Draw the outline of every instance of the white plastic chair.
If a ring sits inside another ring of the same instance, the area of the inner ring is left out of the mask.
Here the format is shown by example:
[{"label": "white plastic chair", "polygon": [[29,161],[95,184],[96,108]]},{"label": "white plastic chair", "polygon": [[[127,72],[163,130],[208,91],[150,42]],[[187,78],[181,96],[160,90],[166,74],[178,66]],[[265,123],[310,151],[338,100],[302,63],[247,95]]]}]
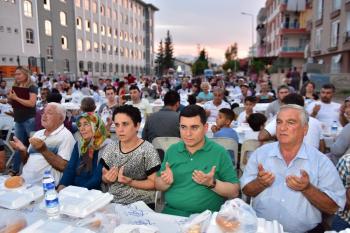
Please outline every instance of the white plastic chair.
[{"label": "white plastic chair", "polygon": [[[177,142],[181,141],[181,139],[177,137],[157,137],[153,139],[152,144],[156,150],[161,150],[165,153],[169,147],[173,144],[177,143]],[[155,196],[155,211],[158,212],[162,212],[163,209],[165,205],[165,201],[163,192],[159,191],[156,191]]]},{"label": "white plastic chair", "polygon": [[240,170],[242,173],[248,161],[248,156],[247,152],[252,152],[260,146],[260,142],[257,140],[251,139],[243,142],[241,149],[240,169]]},{"label": "white plastic chair", "polygon": [[177,142],[181,141],[181,139],[177,137],[157,137],[153,139],[152,144],[153,145],[155,149],[163,150],[164,152],[165,153],[168,148],[173,144],[177,143]]},{"label": "white plastic chair", "polygon": [[234,153],[234,165],[237,169],[237,165],[239,164],[238,157],[238,144],[235,140],[231,138],[221,137],[217,137],[209,139],[212,140],[222,146],[227,150],[229,151],[233,151]]},{"label": "white plastic chair", "polygon": [[9,141],[11,135],[13,131],[15,123],[14,120],[14,118],[9,116],[3,115],[1,115],[0,118],[0,130],[7,130],[7,133],[6,138],[3,142],[5,146],[8,150],[10,153],[8,156],[8,158],[6,163],[6,167],[7,169],[12,159],[15,152],[13,148],[10,146]]}]

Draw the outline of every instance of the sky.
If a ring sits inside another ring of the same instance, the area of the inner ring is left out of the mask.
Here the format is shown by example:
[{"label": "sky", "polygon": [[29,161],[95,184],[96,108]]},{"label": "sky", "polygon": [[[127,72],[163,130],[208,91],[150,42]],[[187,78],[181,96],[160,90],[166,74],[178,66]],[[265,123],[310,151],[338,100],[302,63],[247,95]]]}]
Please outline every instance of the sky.
[{"label": "sky", "polygon": [[[159,10],[155,15],[155,52],[157,52],[160,40],[165,38],[167,30],[170,30],[173,40],[175,57],[196,57],[198,54],[198,47],[206,49],[210,58],[217,62],[224,62],[224,54],[227,47],[235,42],[238,42],[238,57],[247,57],[249,48],[252,43],[252,16],[242,15],[241,12],[249,13],[254,15],[254,28],[256,27],[256,16],[259,11],[265,4],[265,0],[145,0],[145,2],[155,5]],[[254,40],[256,40],[256,32],[254,29]]]}]

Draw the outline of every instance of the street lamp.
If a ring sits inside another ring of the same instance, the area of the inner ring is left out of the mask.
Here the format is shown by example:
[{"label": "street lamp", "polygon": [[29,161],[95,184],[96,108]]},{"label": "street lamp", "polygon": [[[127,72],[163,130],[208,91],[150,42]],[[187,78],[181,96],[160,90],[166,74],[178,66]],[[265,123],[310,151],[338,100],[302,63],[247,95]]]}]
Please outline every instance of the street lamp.
[{"label": "street lamp", "polygon": [[254,15],[250,13],[245,12],[241,12],[242,15],[249,16],[251,17],[251,27],[252,25],[251,32],[252,33],[251,36],[252,36],[251,41],[251,63],[252,65],[253,57],[254,41]]}]

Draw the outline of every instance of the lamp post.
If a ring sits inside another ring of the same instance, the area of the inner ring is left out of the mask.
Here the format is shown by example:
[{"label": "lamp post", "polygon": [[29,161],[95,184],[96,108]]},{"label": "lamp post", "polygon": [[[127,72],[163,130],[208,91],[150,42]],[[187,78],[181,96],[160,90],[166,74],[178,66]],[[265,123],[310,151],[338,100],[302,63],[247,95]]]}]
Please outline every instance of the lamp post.
[{"label": "lamp post", "polygon": [[252,65],[253,57],[254,41],[254,15],[250,13],[245,12],[241,12],[242,15],[249,16],[251,17],[251,28],[252,26],[251,31],[251,54],[250,65]]}]

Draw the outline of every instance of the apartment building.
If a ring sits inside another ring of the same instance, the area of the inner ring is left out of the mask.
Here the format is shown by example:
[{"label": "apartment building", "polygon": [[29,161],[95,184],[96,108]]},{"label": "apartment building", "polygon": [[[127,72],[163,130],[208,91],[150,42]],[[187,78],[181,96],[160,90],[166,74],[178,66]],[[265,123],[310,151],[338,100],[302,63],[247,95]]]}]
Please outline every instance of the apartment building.
[{"label": "apartment building", "polygon": [[323,64],[323,72],[332,74],[345,73],[350,73],[350,67],[349,65],[350,61],[350,0],[313,0],[313,11],[312,30],[310,46],[311,50],[311,55],[316,63]]},{"label": "apartment building", "polygon": [[256,44],[256,56],[259,57],[264,57],[266,54],[266,35],[267,29],[266,31],[266,26],[267,14],[265,6],[264,8],[261,8],[257,16],[257,25],[256,29],[257,33]]},{"label": "apartment building", "polygon": [[40,55],[40,41],[38,25],[37,1],[21,0],[0,0],[0,77],[9,77],[13,76],[16,66],[21,65],[26,66],[33,71],[40,71],[41,66]]},{"label": "apartment building", "polygon": [[74,78],[77,73],[76,50],[75,29],[74,2],[70,0],[43,0],[39,1],[32,1],[37,2],[40,45],[40,54],[42,65],[42,72],[50,76],[59,75],[69,76],[70,78]]},{"label": "apartment building", "polygon": [[87,70],[93,77],[120,77],[130,73],[137,75],[152,73],[154,48],[154,12],[159,10],[152,5],[139,0],[75,0],[76,44],[78,71],[82,72]]},{"label": "apartment building", "polygon": [[[262,24],[266,27],[266,35],[264,41],[265,57],[276,57],[276,59],[285,59],[291,66],[295,66],[301,68],[305,62],[304,54],[305,48],[310,39],[310,32],[307,28],[307,22],[312,16],[312,5],[310,1],[304,0],[267,0],[265,5],[266,17],[266,24]],[[265,12],[262,12],[263,17]]]}]

